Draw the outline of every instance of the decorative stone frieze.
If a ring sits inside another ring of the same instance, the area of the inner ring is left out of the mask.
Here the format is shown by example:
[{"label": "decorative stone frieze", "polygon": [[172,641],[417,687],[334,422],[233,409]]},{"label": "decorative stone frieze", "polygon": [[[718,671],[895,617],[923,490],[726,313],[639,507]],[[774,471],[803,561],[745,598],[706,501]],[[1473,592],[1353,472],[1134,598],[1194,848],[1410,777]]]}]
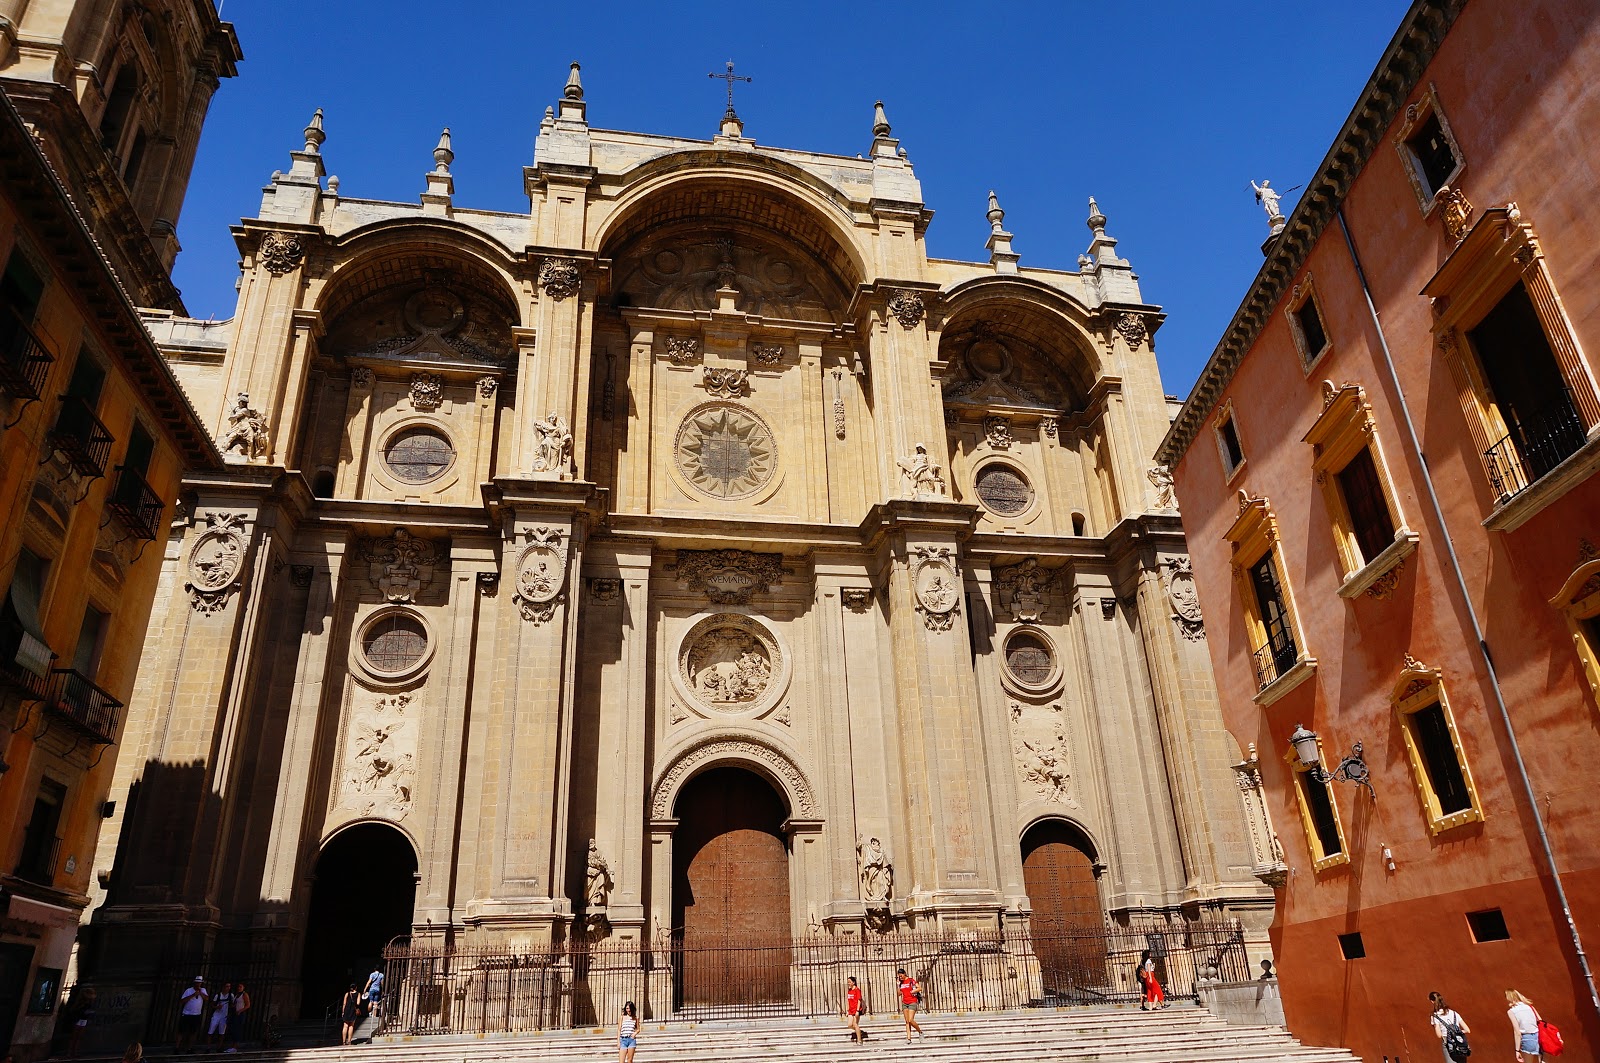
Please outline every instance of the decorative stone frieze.
[{"label": "decorative stone frieze", "polygon": [[184,585],[191,598],[191,606],[196,612],[207,615],[217,613],[225,606],[229,594],[235,589],[242,569],[246,542],[245,514],[214,512],[206,515],[207,528],[198,535],[191,549],[188,567],[190,576]]}]

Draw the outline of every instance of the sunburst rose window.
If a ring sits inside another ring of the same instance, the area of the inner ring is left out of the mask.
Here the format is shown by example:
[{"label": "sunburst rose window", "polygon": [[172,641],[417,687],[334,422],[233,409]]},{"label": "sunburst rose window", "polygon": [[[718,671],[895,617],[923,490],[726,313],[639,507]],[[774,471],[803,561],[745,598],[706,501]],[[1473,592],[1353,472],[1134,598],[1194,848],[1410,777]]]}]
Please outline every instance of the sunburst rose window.
[{"label": "sunburst rose window", "polygon": [[436,479],[445,473],[454,462],[455,452],[451,442],[441,433],[429,428],[414,428],[396,435],[389,443],[384,454],[385,466],[395,478],[410,484],[424,484]]},{"label": "sunburst rose window", "polygon": [[694,489],[713,498],[731,500],[743,498],[756,493],[771,479],[776,468],[776,445],[764,421],[738,404],[720,404],[703,405],[690,413],[678,431],[675,446],[675,456],[679,472]]}]

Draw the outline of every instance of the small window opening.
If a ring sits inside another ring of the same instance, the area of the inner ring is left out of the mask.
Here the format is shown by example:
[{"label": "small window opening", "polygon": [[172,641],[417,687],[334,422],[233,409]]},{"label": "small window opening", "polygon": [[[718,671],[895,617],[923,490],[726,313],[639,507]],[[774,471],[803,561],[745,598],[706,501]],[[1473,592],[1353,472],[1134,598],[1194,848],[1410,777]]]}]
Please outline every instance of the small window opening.
[{"label": "small window opening", "polygon": [[1408,715],[1429,782],[1438,800],[1441,814],[1447,815],[1470,808],[1472,803],[1442,706],[1437,702]]},{"label": "small window opening", "polygon": [[1457,166],[1457,158],[1449,140],[1446,136],[1437,112],[1430,112],[1418,129],[1406,142],[1416,159],[1429,196],[1436,194],[1441,186],[1445,184]]},{"label": "small window opening", "polygon": [[1294,312],[1304,341],[1304,357],[1308,365],[1318,357],[1327,345],[1327,337],[1314,296],[1307,297],[1300,307]]},{"label": "small window opening", "polygon": [[1231,472],[1244,462],[1244,456],[1239,438],[1232,416],[1221,422],[1218,430],[1222,441],[1228,472]]},{"label": "small window opening", "polygon": [[1394,525],[1370,447],[1363,447],[1336,476],[1363,559],[1369,563],[1394,542]]},{"label": "small window opening", "polygon": [[1494,941],[1509,940],[1511,936],[1501,909],[1495,908],[1472,912],[1468,912],[1466,916],[1471,934],[1476,944]]},{"label": "small window opening", "polygon": [[1362,935],[1358,932],[1337,935],[1344,960],[1363,959],[1366,955]]}]

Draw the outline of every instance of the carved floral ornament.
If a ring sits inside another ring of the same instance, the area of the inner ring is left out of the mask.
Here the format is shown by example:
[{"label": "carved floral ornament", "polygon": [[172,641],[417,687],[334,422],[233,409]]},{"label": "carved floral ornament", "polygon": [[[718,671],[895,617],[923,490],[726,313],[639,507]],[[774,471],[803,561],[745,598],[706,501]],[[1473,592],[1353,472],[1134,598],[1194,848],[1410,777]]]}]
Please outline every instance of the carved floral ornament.
[{"label": "carved floral ornament", "polygon": [[792,816],[803,819],[821,819],[821,810],[810,783],[798,767],[787,756],[773,748],[748,739],[717,739],[695,747],[679,755],[662,774],[652,791],[651,819],[662,820],[670,818],[674,800],[682,784],[705,767],[725,763],[751,767],[774,782],[788,796]]},{"label": "carved floral ornament", "polygon": [[919,293],[908,290],[897,290],[889,300],[887,306],[890,313],[905,330],[915,328],[924,318],[926,310],[924,299]]},{"label": "carved floral ornament", "polygon": [[191,607],[203,615],[216,614],[225,606],[229,593],[235,589],[242,569],[246,539],[245,514],[214,512],[204,516],[208,527],[197,536],[191,549],[188,566],[190,575],[184,586],[191,596]]},{"label": "carved floral ornament", "polygon": [[566,552],[562,531],[539,526],[524,533],[525,544],[517,556],[514,572],[514,600],[523,619],[538,624],[548,622],[553,617],[556,606],[565,600]]},{"label": "carved floral ornament", "polygon": [[911,572],[917,611],[921,614],[928,629],[941,632],[950,630],[960,610],[961,586],[960,578],[954,566],[952,551],[947,547],[920,546],[915,549]]},{"label": "carved floral ornament", "polygon": [[711,603],[725,605],[747,603],[753,594],[767,592],[772,584],[782,583],[782,553],[760,553],[734,549],[718,550],[678,550],[677,575],[693,591],[704,592]]},{"label": "carved floral ornament", "polygon": [[259,261],[270,273],[280,276],[292,270],[303,260],[305,252],[303,243],[299,235],[280,231],[270,231],[263,236],[259,245],[258,254]]},{"label": "carved floral ornament", "polygon": [[556,301],[561,301],[577,293],[581,278],[576,262],[572,259],[551,257],[541,261],[539,272],[539,283],[546,295]]}]

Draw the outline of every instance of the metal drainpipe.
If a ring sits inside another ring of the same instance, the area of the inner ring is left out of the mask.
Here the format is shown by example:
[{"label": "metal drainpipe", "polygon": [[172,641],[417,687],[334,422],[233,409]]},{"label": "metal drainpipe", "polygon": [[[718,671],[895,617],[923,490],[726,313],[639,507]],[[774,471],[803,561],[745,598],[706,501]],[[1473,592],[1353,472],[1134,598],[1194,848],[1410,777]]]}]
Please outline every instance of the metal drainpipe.
[{"label": "metal drainpipe", "polygon": [[1336,209],[1336,216],[1376,331],[1390,383],[1397,399],[1410,445],[1418,457],[1424,485],[1435,517],[1444,534],[1444,547],[1488,675],[1498,711],[1537,832],[1544,859],[1552,878],[1555,890],[1594,1010],[1600,1015],[1600,996],[1567,897],[1556,860],[1499,681],[1449,530],[1391,353],[1368,283],[1341,207]]}]

